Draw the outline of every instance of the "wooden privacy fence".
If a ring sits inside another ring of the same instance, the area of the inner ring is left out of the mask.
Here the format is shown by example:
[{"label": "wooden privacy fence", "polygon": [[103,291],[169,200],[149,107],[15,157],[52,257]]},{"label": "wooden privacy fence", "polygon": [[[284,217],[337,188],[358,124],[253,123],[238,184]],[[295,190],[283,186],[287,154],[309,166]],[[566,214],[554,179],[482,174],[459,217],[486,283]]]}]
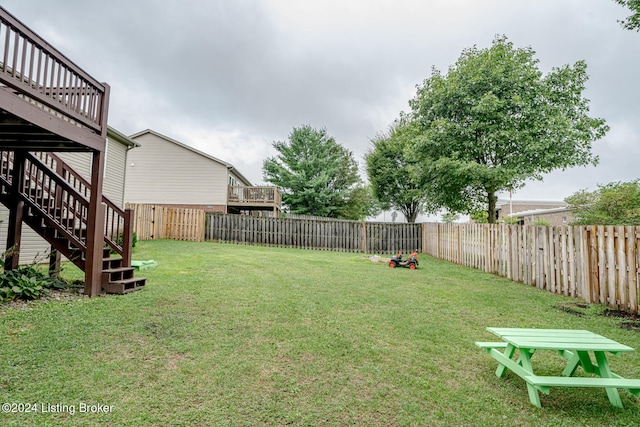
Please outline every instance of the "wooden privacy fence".
[{"label": "wooden privacy fence", "polygon": [[640,227],[608,226],[564,227],[543,227],[478,224],[435,224],[424,224],[424,242],[423,251],[436,257],[510,278],[555,293],[581,298],[588,302],[598,303],[634,313],[638,313],[640,236]]},{"label": "wooden privacy fence", "polygon": [[205,222],[206,216],[204,211],[196,209],[174,208],[157,205],[141,204],[127,204],[127,208],[133,209],[133,218],[134,222],[133,229],[138,240],[167,239],[194,241],[203,241],[205,236]]},{"label": "wooden privacy fence", "polygon": [[405,224],[371,223],[355,221],[278,218],[208,213],[206,235],[206,240],[273,246],[309,249],[388,254],[400,251],[422,250],[422,224]]},{"label": "wooden privacy fence", "polygon": [[277,218],[208,213],[201,210],[130,204],[126,207],[134,210],[134,230],[140,240],[157,239],[161,238],[198,241],[207,240],[234,243],[379,254],[393,254],[400,250],[406,252],[417,250],[442,259],[502,276],[555,293],[581,298],[590,303],[598,303],[633,313],[638,313],[640,289],[639,272],[640,244],[640,227],[609,226],[565,227],[540,227],[511,225],[425,223],[421,224],[359,222],[355,221]]}]

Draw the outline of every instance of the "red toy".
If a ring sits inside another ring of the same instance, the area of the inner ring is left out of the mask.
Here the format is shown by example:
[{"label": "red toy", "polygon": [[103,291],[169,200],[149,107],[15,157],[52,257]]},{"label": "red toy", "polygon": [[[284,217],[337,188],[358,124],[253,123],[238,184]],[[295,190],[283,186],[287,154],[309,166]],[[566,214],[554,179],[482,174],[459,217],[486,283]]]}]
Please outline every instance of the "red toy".
[{"label": "red toy", "polygon": [[399,267],[397,266],[406,267],[412,269],[416,269],[419,263],[418,260],[417,251],[414,251],[406,260],[402,260],[402,253],[400,250],[397,255],[391,258],[389,262],[389,267],[392,268]]}]

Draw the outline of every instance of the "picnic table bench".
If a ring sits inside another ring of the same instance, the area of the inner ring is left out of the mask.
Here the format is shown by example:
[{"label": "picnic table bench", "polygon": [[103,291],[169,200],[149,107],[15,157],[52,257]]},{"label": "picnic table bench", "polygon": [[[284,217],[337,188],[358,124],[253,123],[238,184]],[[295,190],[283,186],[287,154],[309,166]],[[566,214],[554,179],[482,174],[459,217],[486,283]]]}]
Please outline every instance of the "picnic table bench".
[{"label": "picnic table bench", "polygon": [[[632,348],[597,334],[584,330],[512,328],[491,328],[486,329],[503,340],[495,342],[476,342],[476,346],[485,349],[499,364],[495,372],[498,377],[503,377],[507,368],[526,381],[530,402],[540,408],[539,391],[549,395],[550,387],[592,387],[605,388],[612,406],[623,408],[618,389],[625,389],[640,398],[640,379],[627,379],[611,372],[605,353],[617,354],[634,351]],[[539,376],[534,374],[531,359],[536,350],[555,350],[568,361],[560,376]],[[596,377],[572,377],[578,367],[582,367],[585,372],[597,375]],[[594,355],[595,363],[591,360],[590,352]],[[513,359],[517,349],[518,359]]]}]

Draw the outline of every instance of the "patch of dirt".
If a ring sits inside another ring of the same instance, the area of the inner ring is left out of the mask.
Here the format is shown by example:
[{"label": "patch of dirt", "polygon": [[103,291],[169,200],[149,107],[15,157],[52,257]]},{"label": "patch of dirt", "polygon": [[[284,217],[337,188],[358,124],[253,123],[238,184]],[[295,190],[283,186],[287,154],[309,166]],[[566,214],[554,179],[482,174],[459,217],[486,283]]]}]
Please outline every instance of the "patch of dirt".
[{"label": "patch of dirt", "polygon": [[630,313],[623,310],[615,309],[605,309],[602,314],[606,317],[613,317],[623,319],[627,319],[636,321],[640,321],[640,315]]},{"label": "patch of dirt", "polygon": [[585,314],[572,308],[567,306],[562,305],[564,306],[560,306],[560,310],[564,311],[566,313],[576,316],[581,317]]},{"label": "patch of dirt", "polygon": [[21,300],[19,299],[10,301],[0,304],[0,309],[14,308],[14,307],[20,310],[27,310],[30,306],[32,304],[38,301],[41,301],[46,303],[54,301],[75,301],[84,298],[83,294],[74,290],[50,290],[48,294],[36,300]]},{"label": "patch of dirt", "polygon": [[605,309],[602,313],[603,316],[616,318],[617,319],[621,319],[625,320],[620,323],[620,327],[623,329],[640,333],[640,315],[627,312],[623,310],[615,309]]},{"label": "patch of dirt", "polygon": [[565,304],[560,304],[561,306],[568,307],[576,307],[584,309],[588,309],[589,307],[589,305],[588,304],[580,303],[563,303]]},{"label": "patch of dirt", "polygon": [[634,331],[640,333],[640,322],[627,321],[620,323],[620,327],[627,330],[632,331]]}]

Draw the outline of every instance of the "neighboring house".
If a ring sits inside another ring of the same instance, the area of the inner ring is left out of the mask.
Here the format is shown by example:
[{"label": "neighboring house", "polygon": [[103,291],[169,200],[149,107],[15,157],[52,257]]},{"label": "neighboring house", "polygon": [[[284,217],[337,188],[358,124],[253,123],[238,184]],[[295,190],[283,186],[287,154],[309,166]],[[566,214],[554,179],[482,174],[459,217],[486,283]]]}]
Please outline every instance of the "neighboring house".
[{"label": "neighboring house", "polygon": [[539,221],[543,221],[548,223],[553,226],[564,226],[568,225],[576,219],[573,212],[566,207],[558,207],[560,208],[542,209],[538,209],[520,212],[512,214],[512,217],[520,218],[520,225],[531,225]]},{"label": "neighboring house", "polygon": [[[124,189],[127,158],[129,150],[138,146],[136,142],[109,126],[107,132],[107,142],[106,146],[103,187],[103,194],[120,207],[124,207]],[[24,265],[35,261],[48,262],[45,256],[50,252],[50,245],[39,235],[27,225],[23,223],[22,232],[22,238],[19,262]],[[59,152],[58,156],[84,178],[90,181],[91,173],[91,154],[87,152]],[[2,248],[6,247],[8,217],[8,210],[4,205],[0,205],[0,244]]]},{"label": "neighboring house", "polygon": [[575,218],[571,210],[568,209],[566,201],[512,201],[500,199],[496,205],[496,216],[498,220],[509,216],[521,219],[520,224],[525,225],[530,225],[535,222],[541,220],[545,221],[554,226],[569,225]]},{"label": "neighboring house", "polygon": [[130,136],[141,146],[130,154],[127,165],[125,192],[124,202],[134,204],[152,204],[180,208],[198,208],[209,212],[236,213],[259,210],[279,213],[281,208],[281,198],[275,187],[255,187],[231,164],[152,130],[147,129]]}]

